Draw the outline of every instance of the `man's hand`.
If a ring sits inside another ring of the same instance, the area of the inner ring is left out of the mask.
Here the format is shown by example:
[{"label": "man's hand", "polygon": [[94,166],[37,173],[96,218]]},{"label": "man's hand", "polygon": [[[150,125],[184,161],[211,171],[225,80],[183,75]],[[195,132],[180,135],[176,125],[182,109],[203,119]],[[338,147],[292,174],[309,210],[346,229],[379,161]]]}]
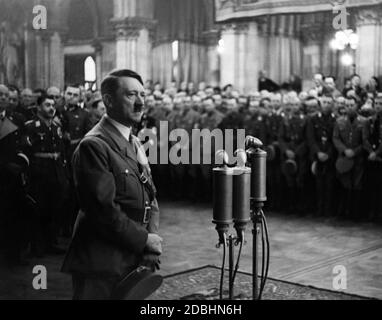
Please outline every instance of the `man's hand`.
[{"label": "man's hand", "polygon": [[146,249],[147,252],[154,253],[159,255],[162,254],[162,244],[161,244],[163,240],[159,235],[151,233],[149,233],[148,236],[145,249]]},{"label": "man's hand", "polygon": [[319,161],[322,162],[326,162],[329,158],[329,157],[326,153],[320,152],[318,152],[317,156]]},{"label": "man's hand", "polygon": [[368,158],[370,161],[375,161],[377,157],[377,154],[375,152],[371,152]]},{"label": "man's hand", "polygon": [[287,155],[288,159],[293,159],[291,160],[295,159],[295,153],[291,150],[286,150],[286,157]]},{"label": "man's hand", "polygon": [[353,158],[355,155],[354,151],[352,149],[348,149],[344,151],[345,156],[348,158]]}]

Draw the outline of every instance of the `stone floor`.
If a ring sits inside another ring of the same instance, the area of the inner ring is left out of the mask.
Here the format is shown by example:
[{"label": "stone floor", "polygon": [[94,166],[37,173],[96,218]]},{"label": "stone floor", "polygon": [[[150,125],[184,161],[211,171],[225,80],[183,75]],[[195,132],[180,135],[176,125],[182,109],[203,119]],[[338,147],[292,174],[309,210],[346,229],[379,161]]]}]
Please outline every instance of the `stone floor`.
[{"label": "stone floor", "polygon": [[[333,291],[334,267],[340,265],[346,267],[347,277],[347,289],[343,292],[382,299],[382,226],[373,224],[358,224],[349,222],[308,217],[288,216],[266,212],[271,240],[271,259],[269,275],[273,278],[326,289]],[[216,249],[217,234],[212,223],[212,210],[206,206],[177,202],[161,203],[161,234],[164,239],[164,253],[162,259],[162,274],[167,275],[206,265],[221,265],[222,249]],[[71,286],[70,278],[58,272],[63,257],[51,256],[40,260],[34,260],[30,267],[7,269],[0,269],[0,299],[16,298],[21,299],[69,299]],[[38,264],[46,266],[48,271],[48,291],[34,291],[31,285],[33,277],[32,267]],[[240,270],[251,273],[252,260],[251,255],[251,233],[248,229],[247,234],[248,242],[244,247],[241,261]]]}]

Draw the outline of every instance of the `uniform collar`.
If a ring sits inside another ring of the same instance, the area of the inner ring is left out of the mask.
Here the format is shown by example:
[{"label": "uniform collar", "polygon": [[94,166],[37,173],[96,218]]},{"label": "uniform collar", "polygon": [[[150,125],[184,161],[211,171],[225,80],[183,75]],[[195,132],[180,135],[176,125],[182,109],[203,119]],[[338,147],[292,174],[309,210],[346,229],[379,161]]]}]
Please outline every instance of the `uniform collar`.
[{"label": "uniform collar", "polygon": [[6,110],[4,110],[4,111],[0,113],[0,120],[4,120],[6,116]]},{"label": "uniform collar", "polygon": [[100,121],[86,136],[92,136],[92,135],[96,136],[100,135],[105,137],[112,148],[114,148],[124,156],[128,157],[134,161],[137,161],[137,157],[131,140],[133,136],[130,133],[129,142],[126,139],[116,126],[112,123],[112,119],[105,114]]},{"label": "uniform collar", "polygon": [[116,128],[127,141],[130,141],[131,129],[131,127],[126,127],[128,126],[123,125],[120,123],[111,118],[107,115],[105,115],[105,118]]}]

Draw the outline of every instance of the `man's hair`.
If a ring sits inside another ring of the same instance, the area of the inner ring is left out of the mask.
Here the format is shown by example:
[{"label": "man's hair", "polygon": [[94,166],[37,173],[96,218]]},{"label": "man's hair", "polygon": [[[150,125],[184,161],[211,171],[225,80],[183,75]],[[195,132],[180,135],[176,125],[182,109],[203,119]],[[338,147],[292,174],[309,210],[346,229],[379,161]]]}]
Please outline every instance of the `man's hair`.
[{"label": "man's hair", "polygon": [[18,94],[19,96],[20,94],[20,90],[17,86],[13,85],[9,85],[8,87],[9,91],[13,91],[12,92],[16,91]]},{"label": "man's hair", "polygon": [[336,82],[336,80],[337,80],[335,76],[331,75],[324,77],[324,80],[329,79],[333,79],[334,82]]},{"label": "man's hair", "polygon": [[66,85],[65,85],[64,89],[64,93],[67,89],[67,88],[71,87],[72,88],[80,89],[81,92],[81,90],[80,85],[78,84],[68,84]]},{"label": "man's hair", "polygon": [[357,99],[354,97],[346,97],[345,100],[353,100],[356,104],[357,106],[358,104]]},{"label": "man's hair", "polygon": [[45,100],[49,99],[54,101],[54,97],[52,95],[42,94],[42,95],[38,97],[37,101],[37,105],[40,106],[44,103]]},{"label": "man's hair", "polygon": [[328,94],[330,93],[326,93],[324,94],[323,94],[322,98],[325,98],[330,99],[334,101],[335,100],[333,96],[334,95]]},{"label": "man's hair", "polygon": [[227,85],[223,87],[223,91],[225,91],[229,88],[233,88],[233,85],[231,84],[227,84]]},{"label": "man's hair", "polygon": [[118,90],[119,86],[119,78],[124,77],[134,78],[140,82],[140,84],[144,85],[143,81],[140,75],[135,72],[131,70],[125,69],[121,69],[113,71],[112,72],[108,74],[101,84],[101,93],[102,95],[109,94],[113,94]]},{"label": "man's hair", "polygon": [[41,88],[38,88],[34,90],[33,93],[36,94],[40,94],[42,97],[42,95],[46,95],[46,90]]},{"label": "man's hair", "polygon": [[271,103],[271,99],[268,97],[263,97],[265,98],[261,98],[260,102],[260,106],[263,106],[264,102],[267,101],[270,103]]}]

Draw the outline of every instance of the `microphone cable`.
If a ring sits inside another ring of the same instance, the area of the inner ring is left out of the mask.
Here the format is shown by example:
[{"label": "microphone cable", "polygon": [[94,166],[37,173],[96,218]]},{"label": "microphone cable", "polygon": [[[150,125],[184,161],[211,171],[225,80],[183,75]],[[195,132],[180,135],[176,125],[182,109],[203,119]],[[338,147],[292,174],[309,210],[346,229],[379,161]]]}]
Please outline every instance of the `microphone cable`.
[{"label": "microphone cable", "polygon": [[243,245],[245,241],[245,234],[243,230],[241,230],[241,236],[242,242],[241,240],[240,245],[237,260],[234,272],[232,281],[235,282],[236,275],[238,271],[239,265],[240,260],[242,251]]},{"label": "microphone cable", "polygon": [[[269,267],[270,261],[270,249],[269,234],[268,230],[267,221],[263,212],[264,211],[261,211],[262,221],[263,219],[262,228],[262,232],[265,232],[266,250],[266,255],[265,272],[262,279],[259,297],[259,299],[260,301],[265,287],[266,282],[268,278]],[[264,252],[263,253],[265,256]],[[264,256],[263,259],[264,261]]]},{"label": "microphone cable", "polygon": [[223,246],[223,258],[221,271],[220,286],[220,296],[219,294],[220,300],[223,300],[223,292],[224,274],[225,265],[226,255],[226,235],[224,232],[223,237],[224,241]]}]

